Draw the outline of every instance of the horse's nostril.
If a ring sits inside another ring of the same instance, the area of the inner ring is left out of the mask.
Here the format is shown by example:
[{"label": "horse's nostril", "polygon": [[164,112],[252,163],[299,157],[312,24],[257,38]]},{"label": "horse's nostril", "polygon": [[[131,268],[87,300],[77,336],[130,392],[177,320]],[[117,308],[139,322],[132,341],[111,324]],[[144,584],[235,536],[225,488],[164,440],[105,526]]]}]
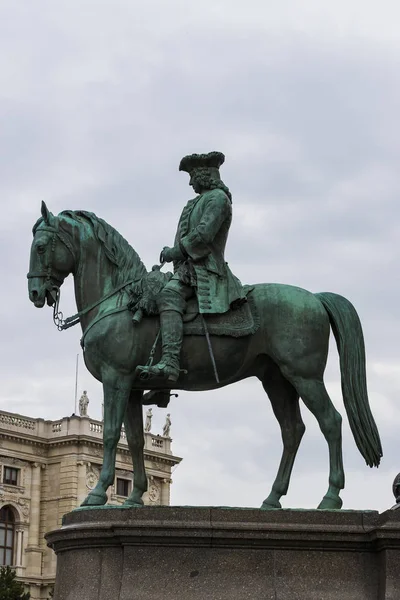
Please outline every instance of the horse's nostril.
[{"label": "horse's nostril", "polygon": [[32,290],[31,292],[31,296],[32,300],[36,300],[38,298],[38,294],[37,290]]}]

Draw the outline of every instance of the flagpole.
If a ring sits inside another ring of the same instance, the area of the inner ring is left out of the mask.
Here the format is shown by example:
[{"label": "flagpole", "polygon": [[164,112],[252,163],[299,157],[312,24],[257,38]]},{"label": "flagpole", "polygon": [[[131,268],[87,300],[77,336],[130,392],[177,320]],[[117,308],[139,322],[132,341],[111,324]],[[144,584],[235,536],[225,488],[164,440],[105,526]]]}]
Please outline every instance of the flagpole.
[{"label": "flagpole", "polygon": [[77,354],[76,359],[76,368],[75,387],[75,409],[74,411],[76,415],[77,413],[77,396],[78,378],[78,368],[79,354]]}]

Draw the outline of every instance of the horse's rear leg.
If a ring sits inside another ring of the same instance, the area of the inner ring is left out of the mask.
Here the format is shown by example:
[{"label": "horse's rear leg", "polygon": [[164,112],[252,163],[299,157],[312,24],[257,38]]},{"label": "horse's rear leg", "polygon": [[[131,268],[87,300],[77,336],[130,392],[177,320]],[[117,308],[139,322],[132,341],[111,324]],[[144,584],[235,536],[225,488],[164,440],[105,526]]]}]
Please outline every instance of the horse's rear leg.
[{"label": "horse's rear leg", "polygon": [[315,416],[319,424],[321,430],[328,444],[329,450],[330,469],[329,476],[329,486],[328,491],[318,507],[320,509],[340,509],[342,505],[342,501],[339,495],[344,486],[345,481],[342,454],[342,439],[341,428],[342,418],[335,408],[330,398],[322,380],[297,377],[289,377],[300,396],[308,408]]},{"label": "horse's rear leg", "polygon": [[299,397],[295,388],[282,375],[277,368],[272,377],[265,378],[262,383],[270,399],[274,413],[281,427],[283,446],[283,452],[277,475],[269,495],[264,501],[261,508],[266,509],[281,508],[280,498],[287,493],[291,474],[294,462],[299,445],[305,430],[305,427],[301,417],[299,405]]},{"label": "horse's rear leg", "polygon": [[134,486],[131,494],[124,504],[128,506],[143,506],[142,496],[147,490],[147,478],[145,470],[144,457],[144,439],[143,416],[142,399],[143,391],[132,391],[126,410],[124,421],[127,440],[132,459],[134,471]]}]

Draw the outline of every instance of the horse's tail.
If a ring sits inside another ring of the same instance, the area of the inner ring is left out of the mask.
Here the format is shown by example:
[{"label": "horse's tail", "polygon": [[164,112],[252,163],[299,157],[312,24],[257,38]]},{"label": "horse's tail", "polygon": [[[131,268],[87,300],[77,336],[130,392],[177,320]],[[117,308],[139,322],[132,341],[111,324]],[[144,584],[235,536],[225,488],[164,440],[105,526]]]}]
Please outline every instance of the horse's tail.
[{"label": "horse's tail", "polygon": [[341,382],[343,398],[350,425],[357,447],[367,463],[370,467],[379,465],[382,455],[382,448],[379,433],[369,405],[366,377],[366,365],[364,339],[360,320],[354,307],[347,299],[339,295],[327,292],[314,294],[323,305],[329,316],[330,323],[336,340],[340,360]]}]

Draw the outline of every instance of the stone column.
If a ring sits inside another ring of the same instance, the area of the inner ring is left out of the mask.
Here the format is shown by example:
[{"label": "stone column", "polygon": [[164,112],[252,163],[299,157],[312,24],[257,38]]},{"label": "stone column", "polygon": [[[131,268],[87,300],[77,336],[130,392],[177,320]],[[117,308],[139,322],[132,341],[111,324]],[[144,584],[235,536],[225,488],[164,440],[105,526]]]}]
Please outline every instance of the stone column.
[{"label": "stone column", "polygon": [[27,570],[29,575],[37,576],[41,576],[41,564],[42,552],[40,548],[39,529],[40,531],[40,512],[41,490],[41,463],[33,463],[31,473],[31,508],[29,521],[28,546],[26,550],[27,554]]},{"label": "stone column", "polygon": [[78,507],[82,503],[86,496],[89,490],[86,487],[87,464],[91,464],[84,461],[78,461],[77,465],[78,467],[77,495],[77,499]]},{"label": "stone column", "polygon": [[160,504],[166,506],[170,504],[170,486],[173,480],[165,478],[164,479],[160,481],[161,485],[161,500]]},{"label": "stone column", "polygon": [[23,530],[21,529],[17,529],[16,534],[16,550],[15,563],[16,567],[18,567],[22,566],[22,536]]}]

